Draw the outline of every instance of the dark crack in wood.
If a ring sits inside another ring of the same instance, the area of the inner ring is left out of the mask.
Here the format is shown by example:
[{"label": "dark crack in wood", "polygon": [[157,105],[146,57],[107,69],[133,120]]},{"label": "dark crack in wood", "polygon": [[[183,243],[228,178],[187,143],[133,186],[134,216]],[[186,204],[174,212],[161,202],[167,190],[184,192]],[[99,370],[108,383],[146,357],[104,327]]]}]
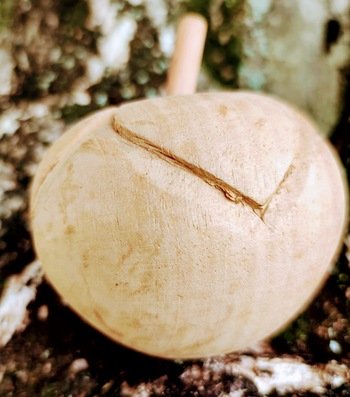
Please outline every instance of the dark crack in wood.
[{"label": "dark crack in wood", "polygon": [[197,165],[191,163],[173,153],[167,149],[159,146],[147,139],[136,134],[127,128],[120,124],[116,116],[113,121],[113,129],[121,138],[151,153],[173,165],[177,166],[199,178],[209,185],[222,192],[225,197],[226,198],[236,204],[243,204],[247,206],[261,219],[264,211],[264,206],[257,202],[249,196],[245,195],[236,188],[230,185],[226,182],[213,174]]}]

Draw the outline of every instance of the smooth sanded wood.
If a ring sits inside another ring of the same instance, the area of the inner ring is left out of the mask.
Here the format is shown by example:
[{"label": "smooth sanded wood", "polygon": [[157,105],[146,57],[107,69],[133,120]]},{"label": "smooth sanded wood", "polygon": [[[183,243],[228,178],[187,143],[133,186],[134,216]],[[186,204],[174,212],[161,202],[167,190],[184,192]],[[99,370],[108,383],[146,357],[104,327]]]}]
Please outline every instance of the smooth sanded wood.
[{"label": "smooth sanded wood", "polygon": [[165,89],[167,95],[178,95],[193,94],[196,90],[198,77],[203,54],[207,30],[207,23],[204,17],[198,14],[188,13],[180,19],[175,47],[168,73]]},{"label": "smooth sanded wood", "polygon": [[68,304],[89,323],[116,341],[145,353],[168,358],[190,358],[208,356],[242,349],[276,332],[302,310],[322,284],[339,249],[347,218],[346,191],[339,162],[333,152],[306,118],[286,105],[266,96],[242,92],[159,98],[135,102],[95,114],[75,127],[51,148],[39,169],[34,181],[31,200],[32,227],[36,250],[50,281]]}]

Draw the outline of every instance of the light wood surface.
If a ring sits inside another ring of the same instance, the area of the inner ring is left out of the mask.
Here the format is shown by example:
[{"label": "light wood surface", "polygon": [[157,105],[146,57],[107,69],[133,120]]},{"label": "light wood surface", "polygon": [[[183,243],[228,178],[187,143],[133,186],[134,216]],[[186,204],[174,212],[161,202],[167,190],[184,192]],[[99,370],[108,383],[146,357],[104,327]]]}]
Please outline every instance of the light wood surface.
[{"label": "light wood surface", "polygon": [[36,250],[48,278],[67,303],[88,322],[113,339],[125,345],[152,355],[171,358],[192,358],[214,355],[242,349],[274,333],[299,313],[320,287],[340,246],[347,218],[346,189],[338,160],[307,119],[288,106],[266,96],[239,92],[167,97],[136,102],[99,112],[75,126],[49,150],[36,175],[32,189],[31,204],[32,227]]},{"label": "light wood surface", "polygon": [[175,48],[169,70],[165,89],[166,95],[178,95],[193,94],[196,90],[198,77],[201,65],[207,30],[207,22],[201,15],[189,13],[185,15],[180,21],[178,27]]}]

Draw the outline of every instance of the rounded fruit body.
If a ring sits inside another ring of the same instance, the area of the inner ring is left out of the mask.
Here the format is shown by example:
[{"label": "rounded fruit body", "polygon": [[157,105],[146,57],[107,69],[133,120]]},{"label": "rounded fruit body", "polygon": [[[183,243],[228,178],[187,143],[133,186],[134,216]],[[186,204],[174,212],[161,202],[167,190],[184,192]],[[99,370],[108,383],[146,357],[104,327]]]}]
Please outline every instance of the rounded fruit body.
[{"label": "rounded fruit body", "polygon": [[339,163],[332,151],[305,117],[285,104],[266,96],[244,92],[201,94],[139,101],[99,112],[74,126],[50,149],[40,166],[32,186],[31,205],[32,227],[36,250],[49,280],[69,305],[89,323],[116,341],[148,354],[169,358],[196,358],[224,353],[244,348],[276,332],[304,308],[321,285],[339,248],[347,217],[346,190]]}]

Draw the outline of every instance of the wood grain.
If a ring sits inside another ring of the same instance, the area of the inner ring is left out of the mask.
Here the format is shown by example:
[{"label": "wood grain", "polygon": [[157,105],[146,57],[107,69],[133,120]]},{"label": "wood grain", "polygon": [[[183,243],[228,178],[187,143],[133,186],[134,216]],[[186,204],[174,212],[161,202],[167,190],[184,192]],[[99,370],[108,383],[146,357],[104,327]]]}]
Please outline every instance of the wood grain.
[{"label": "wood grain", "polygon": [[[148,354],[171,358],[192,358],[224,353],[244,348],[276,332],[301,311],[321,286],[339,249],[347,218],[347,194],[340,165],[334,153],[307,119],[289,106],[269,97],[245,92],[200,94],[138,101],[98,113],[77,126],[51,148],[39,169],[32,188],[31,207],[32,227],[36,249],[49,280],[73,309],[92,325],[118,342]],[[265,209],[257,215],[255,205]],[[228,195],[223,194],[228,185],[231,189]]]}]

